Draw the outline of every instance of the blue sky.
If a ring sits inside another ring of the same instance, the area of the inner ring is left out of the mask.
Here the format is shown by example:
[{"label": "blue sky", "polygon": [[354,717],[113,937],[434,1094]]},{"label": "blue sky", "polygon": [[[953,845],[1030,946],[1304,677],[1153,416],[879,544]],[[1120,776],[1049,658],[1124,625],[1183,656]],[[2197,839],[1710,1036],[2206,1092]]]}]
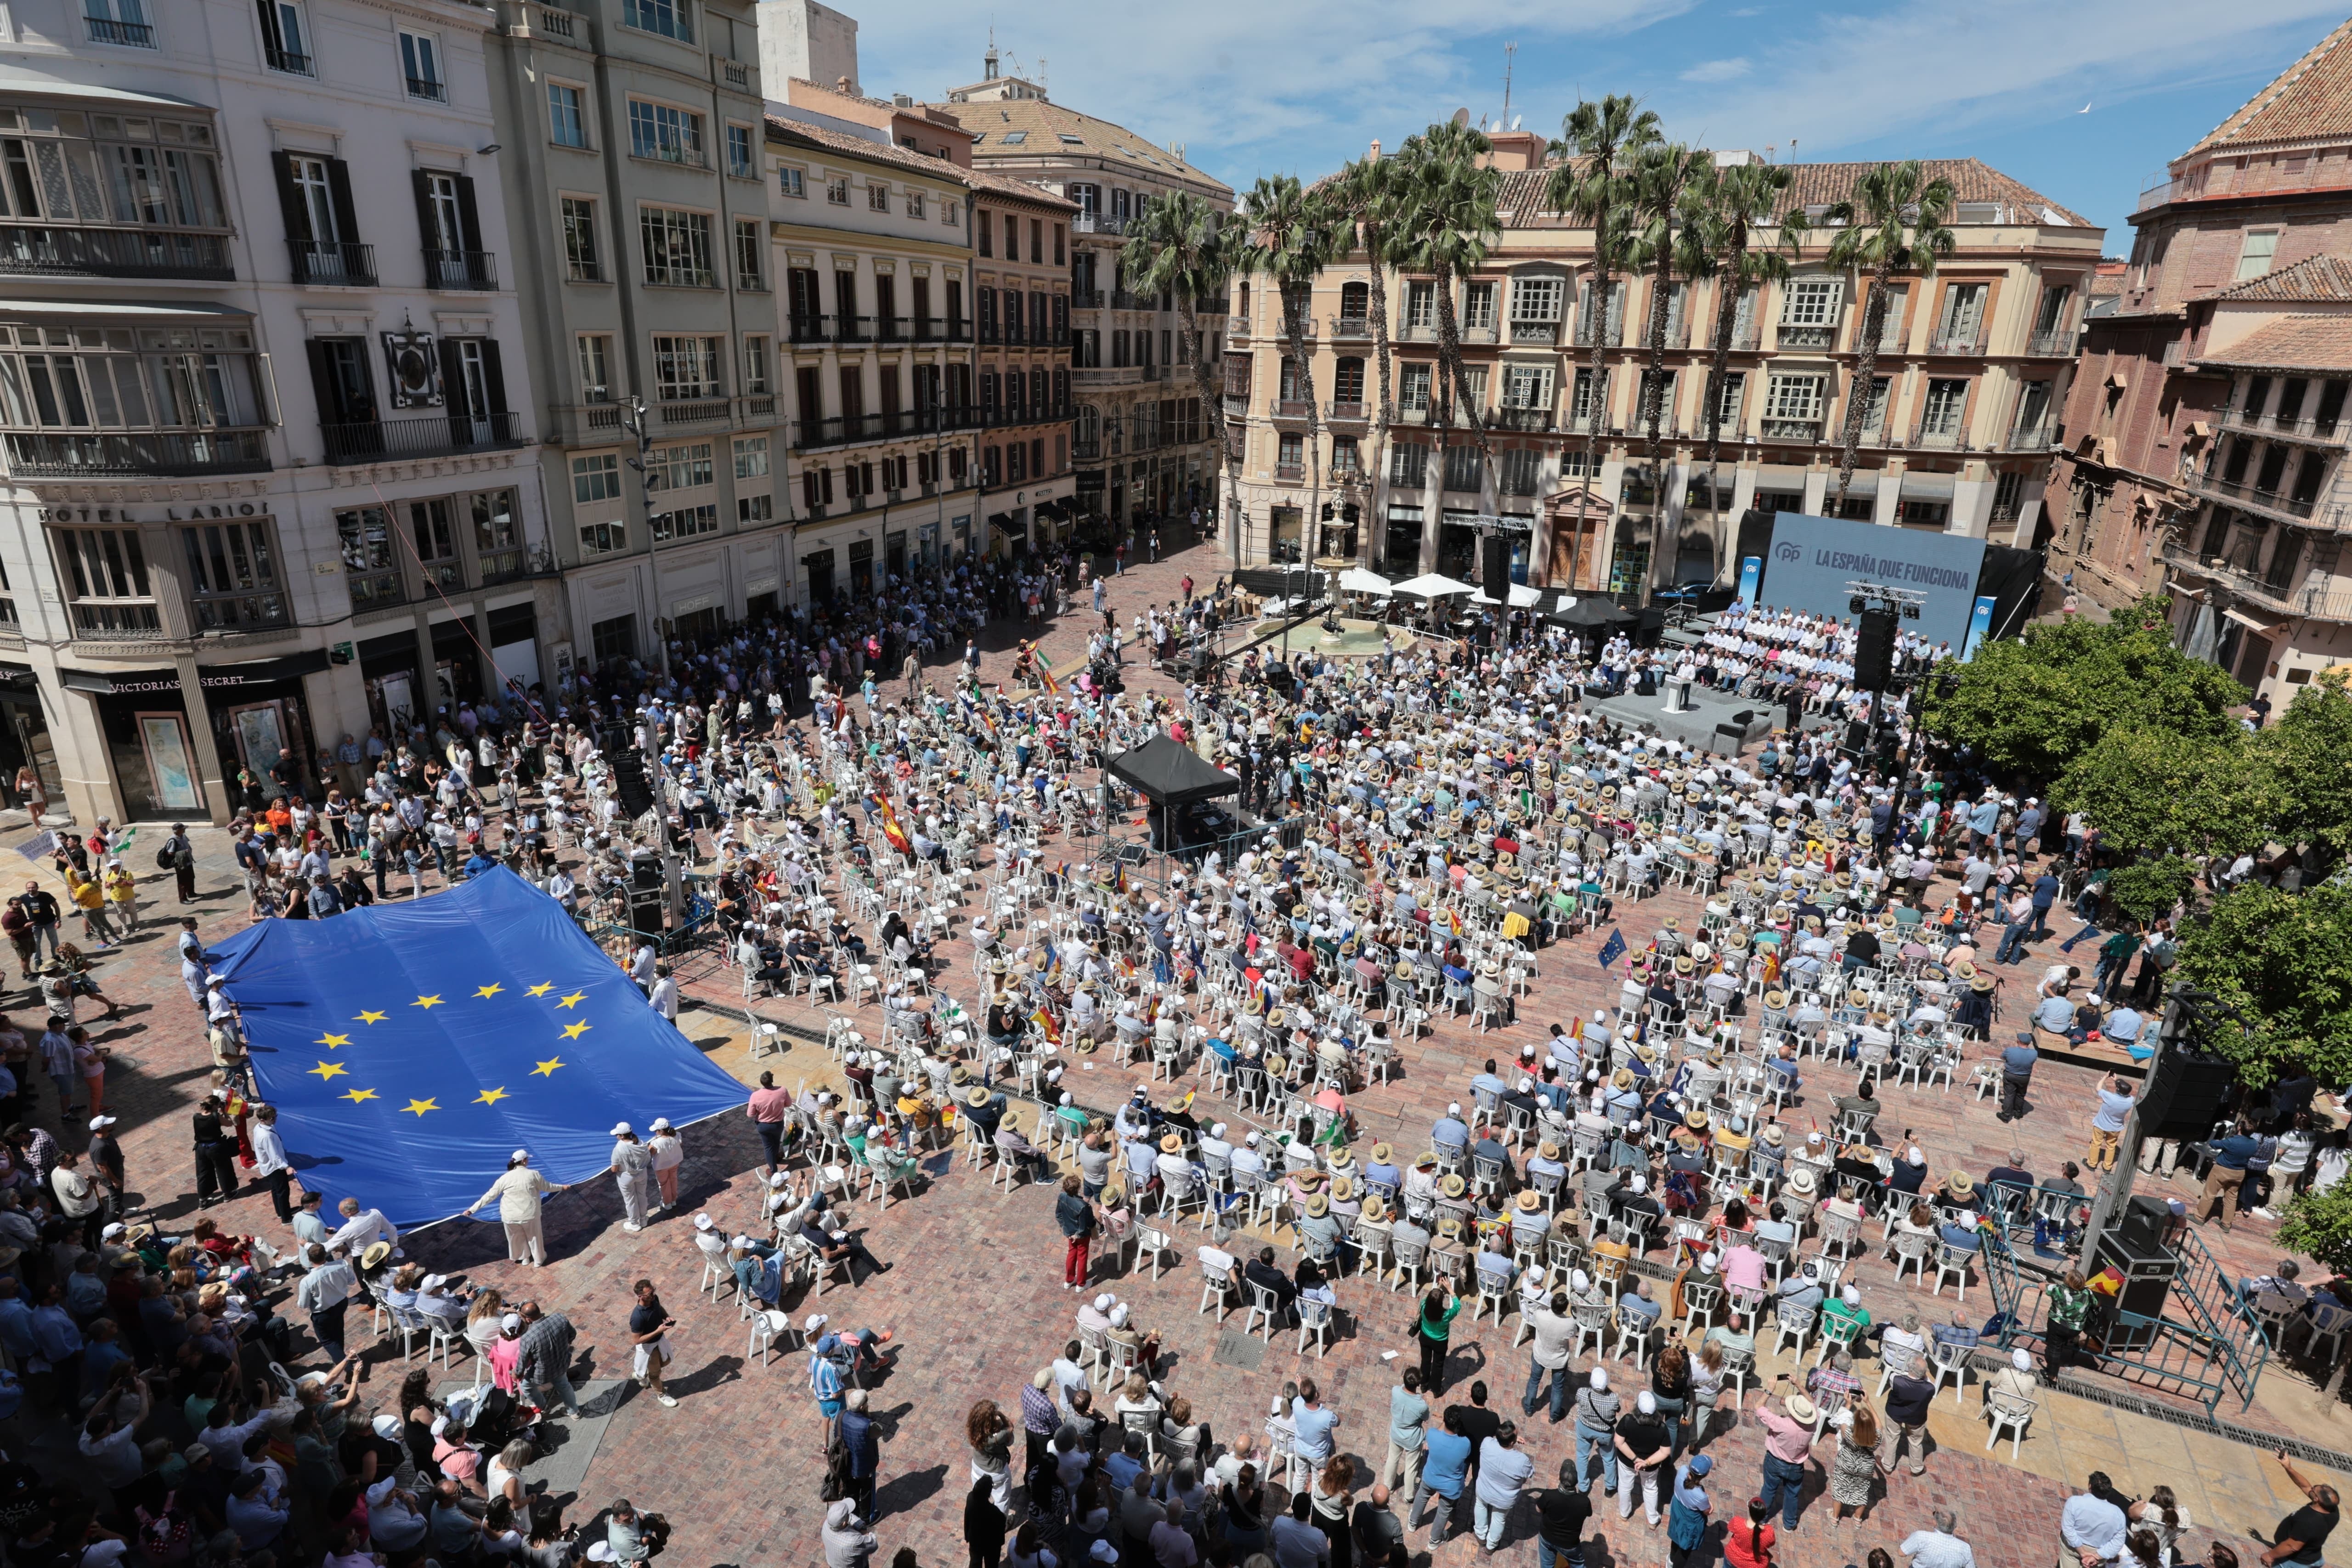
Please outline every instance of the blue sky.
[{"label": "blue sky", "polygon": [[[1159,143],[1183,142],[1192,160],[1240,189],[1266,173],[1315,176],[1466,105],[1475,120],[1501,111],[1505,41],[1517,42],[1511,113],[1549,134],[1579,97],[1631,91],[1661,114],[1670,138],[1809,160],[1975,155],[2106,227],[2111,255],[2128,250],[2126,217],[2143,184],[2345,17],[2343,0],[2241,0],[2221,14],[2187,0],[1920,0],[1853,8],[1752,0],[1573,0],[1498,26],[1498,7],[1421,0],[1200,0],[1182,7],[1035,0],[997,20],[996,42],[1034,80],[1042,68],[1055,100],[1122,123]],[[990,16],[967,5],[910,0],[858,13],[865,90],[930,98],[979,77]]]}]

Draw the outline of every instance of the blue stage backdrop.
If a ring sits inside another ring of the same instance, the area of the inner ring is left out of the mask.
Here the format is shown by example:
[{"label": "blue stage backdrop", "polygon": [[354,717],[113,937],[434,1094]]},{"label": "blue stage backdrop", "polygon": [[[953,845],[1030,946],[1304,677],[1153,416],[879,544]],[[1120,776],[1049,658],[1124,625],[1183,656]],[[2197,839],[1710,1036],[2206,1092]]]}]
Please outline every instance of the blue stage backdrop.
[{"label": "blue stage backdrop", "polygon": [[310,921],[268,920],[218,944],[216,969],[243,1012],[260,1096],[272,1105],[299,1182],[324,1194],[329,1213],[348,1194],[406,1226],[457,1215],[487,1189],[519,1148],[554,1183],[583,1182],[608,1168],[614,1123],[629,1121],[642,1135],[656,1115],[680,1126],[742,1107],[747,1090],[685,1038],[551,900],[502,868],[427,899]]},{"label": "blue stage backdrop", "polygon": [[1853,619],[1848,583],[1864,579],[1927,595],[1917,620],[1906,626],[1934,643],[1948,640],[1956,655],[1966,638],[1986,548],[1985,540],[1873,523],[1785,512],[1777,514],[1759,594],[1761,605]]}]

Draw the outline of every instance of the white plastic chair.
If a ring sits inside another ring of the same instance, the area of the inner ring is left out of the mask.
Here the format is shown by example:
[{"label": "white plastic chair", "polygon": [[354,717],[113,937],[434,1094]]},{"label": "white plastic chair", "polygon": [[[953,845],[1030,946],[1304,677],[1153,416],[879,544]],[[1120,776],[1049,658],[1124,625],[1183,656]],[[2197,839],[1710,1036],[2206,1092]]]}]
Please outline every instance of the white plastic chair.
[{"label": "white plastic chair", "polygon": [[1327,1352],[1336,1310],[1332,1304],[1301,1296],[1297,1303],[1300,1321],[1299,1339],[1297,1353],[1303,1355],[1311,1336],[1319,1357]]},{"label": "white plastic chair", "polygon": [[2018,1459],[2022,1436],[2037,1408],[2037,1401],[1996,1392],[1989,1394],[1986,1407],[1990,1429],[1986,1451],[1992,1452],[2004,1430],[2012,1437],[2012,1463]]},{"label": "white plastic chair", "polygon": [[761,1310],[751,1316],[746,1360],[757,1357],[763,1367],[769,1364],[778,1340],[784,1342],[782,1348],[788,1353],[795,1348],[793,1342],[797,1333],[791,1314],[776,1310]]}]

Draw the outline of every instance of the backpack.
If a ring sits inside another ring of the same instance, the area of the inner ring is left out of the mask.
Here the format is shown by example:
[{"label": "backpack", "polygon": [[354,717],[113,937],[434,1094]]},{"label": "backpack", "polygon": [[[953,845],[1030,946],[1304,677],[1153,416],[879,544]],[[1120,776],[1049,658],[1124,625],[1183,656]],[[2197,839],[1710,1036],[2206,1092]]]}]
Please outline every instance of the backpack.
[{"label": "backpack", "polygon": [[849,1456],[845,1442],[840,1435],[836,1426],[828,1439],[825,1450],[825,1468],[819,1486],[819,1500],[829,1503],[839,1500],[849,1494]]},{"label": "backpack", "polygon": [[173,856],[172,848],[167,845],[158,850],[155,863],[159,870],[171,870],[173,867]]}]

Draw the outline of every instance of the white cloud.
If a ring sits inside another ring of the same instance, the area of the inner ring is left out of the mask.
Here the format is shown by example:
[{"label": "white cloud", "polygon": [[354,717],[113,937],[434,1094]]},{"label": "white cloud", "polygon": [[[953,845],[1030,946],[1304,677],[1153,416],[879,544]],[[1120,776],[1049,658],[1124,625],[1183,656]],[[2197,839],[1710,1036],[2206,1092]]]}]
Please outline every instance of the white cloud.
[{"label": "white cloud", "polygon": [[1683,71],[1679,78],[1682,81],[1695,83],[1717,83],[1733,80],[1749,75],[1752,63],[1744,56],[1706,61]]}]

